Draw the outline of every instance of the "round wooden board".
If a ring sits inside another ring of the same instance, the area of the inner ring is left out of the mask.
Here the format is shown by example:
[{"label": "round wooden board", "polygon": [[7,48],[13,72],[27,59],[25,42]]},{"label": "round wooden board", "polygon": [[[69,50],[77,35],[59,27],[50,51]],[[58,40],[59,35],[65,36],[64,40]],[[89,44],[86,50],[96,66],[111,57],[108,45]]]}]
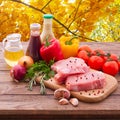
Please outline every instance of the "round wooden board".
[{"label": "round wooden board", "polygon": [[[77,98],[81,101],[88,102],[98,102],[103,100],[104,99],[117,89],[118,85],[118,81],[114,78],[116,77],[110,76],[112,75],[105,74],[106,80],[105,78],[106,83],[104,87],[102,89],[98,89],[86,91],[82,91],[78,92],[71,91],[71,93],[72,97],[76,97]],[[65,89],[65,85],[58,85],[54,79],[55,78],[52,78],[44,82],[46,87],[51,88],[49,89],[55,90],[59,88],[64,87]]]}]

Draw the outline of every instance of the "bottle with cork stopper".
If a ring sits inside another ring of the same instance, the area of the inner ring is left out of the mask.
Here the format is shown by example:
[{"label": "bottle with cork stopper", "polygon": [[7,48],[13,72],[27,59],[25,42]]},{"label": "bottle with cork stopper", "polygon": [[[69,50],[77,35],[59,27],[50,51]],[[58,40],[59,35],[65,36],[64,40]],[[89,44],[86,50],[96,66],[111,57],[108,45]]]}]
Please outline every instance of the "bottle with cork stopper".
[{"label": "bottle with cork stopper", "polygon": [[26,55],[27,55],[33,58],[34,62],[39,62],[37,61],[41,60],[40,51],[39,53],[41,45],[40,32],[41,25],[37,23],[32,23],[30,26],[30,37],[28,46],[26,51]]},{"label": "bottle with cork stopper", "polygon": [[44,43],[46,40],[47,38],[48,41],[52,39],[53,38],[55,38],[54,34],[52,30],[52,23],[53,15],[51,14],[44,14],[43,19],[44,17],[43,25],[43,29],[41,35],[41,43]]}]

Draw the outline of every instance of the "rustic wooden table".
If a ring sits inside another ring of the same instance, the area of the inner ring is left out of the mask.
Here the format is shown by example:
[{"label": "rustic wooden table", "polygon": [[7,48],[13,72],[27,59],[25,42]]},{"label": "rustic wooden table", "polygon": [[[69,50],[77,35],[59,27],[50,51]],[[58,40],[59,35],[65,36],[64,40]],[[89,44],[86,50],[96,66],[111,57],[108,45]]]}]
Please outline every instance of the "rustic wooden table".
[{"label": "rustic wooden table", "polygon": [[[0,120],[5,119],[20,119],[29,120],[41,118],[42,119],[50,119],[55,120],[64,119],[69,120],[73,119],[77,120],[77,119],[81,120],[86,119],[92,119],[90,120],[97,119],[115,119],[120,119],[120,74],[119,74],[115,76],[118,81],[119,85],[117,90],[104,100],[98,103],[86,103],[79,101],[79,106],[74,108],[71,104],[67,105],[63,105],[63,106],[58,104],[57,100],[54,99],[53,95],[53,91],[49,89],[47,89],[47,95],[43,96],[39,94],[39,86],[34,86],[33,91],[31,91],[27,90],[27,83],[19,83],[19,84],[12,81],[10,76],[9,75],[9,71],[10,69],[6,64],[3,58],[2,48],[2,44],[0,43],[0,94]],[[120,55],[120,43],[116,42],[112,43],[86,42],[88,43],[86,43],[84,42],[80,44],[85,44],[90,45],[93,49],[100,48],[107,52],[116,53],[114,54]],[[26,43],[23,43],[24,48],[26,48]]]}]

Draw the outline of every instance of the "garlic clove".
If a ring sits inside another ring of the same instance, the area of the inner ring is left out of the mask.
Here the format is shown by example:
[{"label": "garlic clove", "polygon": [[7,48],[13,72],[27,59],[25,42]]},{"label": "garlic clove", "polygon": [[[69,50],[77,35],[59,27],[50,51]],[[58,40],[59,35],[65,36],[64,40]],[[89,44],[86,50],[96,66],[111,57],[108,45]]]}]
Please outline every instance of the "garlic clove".
[{"label": "garlic clove", "polygon": [[68,101],[75,107],[78,106],[79,102],[77,98],[72,98]]},{"label": "garlic clove", "polygon": [[63,98],[58,101],[60,105],[65,105],[69,104],[69,101],[65,98]]},{"label": "garlic clove", "polygon": [[56,89],[54,92],[54,97],[57,99],[65,98],[68,99],[70,98],[70,91],[64,88],[58,88],[60,89]]}]

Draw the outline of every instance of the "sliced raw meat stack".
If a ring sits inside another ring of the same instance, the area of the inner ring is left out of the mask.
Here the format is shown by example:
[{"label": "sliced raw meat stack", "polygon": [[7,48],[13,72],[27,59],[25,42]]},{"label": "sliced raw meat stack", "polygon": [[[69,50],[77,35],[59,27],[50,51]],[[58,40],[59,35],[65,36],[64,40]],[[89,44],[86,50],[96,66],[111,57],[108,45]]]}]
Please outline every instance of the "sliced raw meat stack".
[{"label": "sliced raw meat stack", "polygon": [[66,85],[66,87],[68,90],[77,91],[89,90],[103,88],[103,87],[105,83],[105,77],[104,73],[97,71],[90,71],[88,72],[83,74],[79,74],[73,75],[67,77],[65,85]]},{"label": "sliced raw meat stack", "polygon": [[84,60],[81,59],[76,57],[70,57],[70,58],[58,61],[59,62],[54,63],[51,67],[52,70],[56,71],[57,74],[54,76],[54,79],[58,82],[56,83],[61,84],[65,83],[66,78],[71,75],[85,73],[89,71],[90,69],[84,61]]}]

